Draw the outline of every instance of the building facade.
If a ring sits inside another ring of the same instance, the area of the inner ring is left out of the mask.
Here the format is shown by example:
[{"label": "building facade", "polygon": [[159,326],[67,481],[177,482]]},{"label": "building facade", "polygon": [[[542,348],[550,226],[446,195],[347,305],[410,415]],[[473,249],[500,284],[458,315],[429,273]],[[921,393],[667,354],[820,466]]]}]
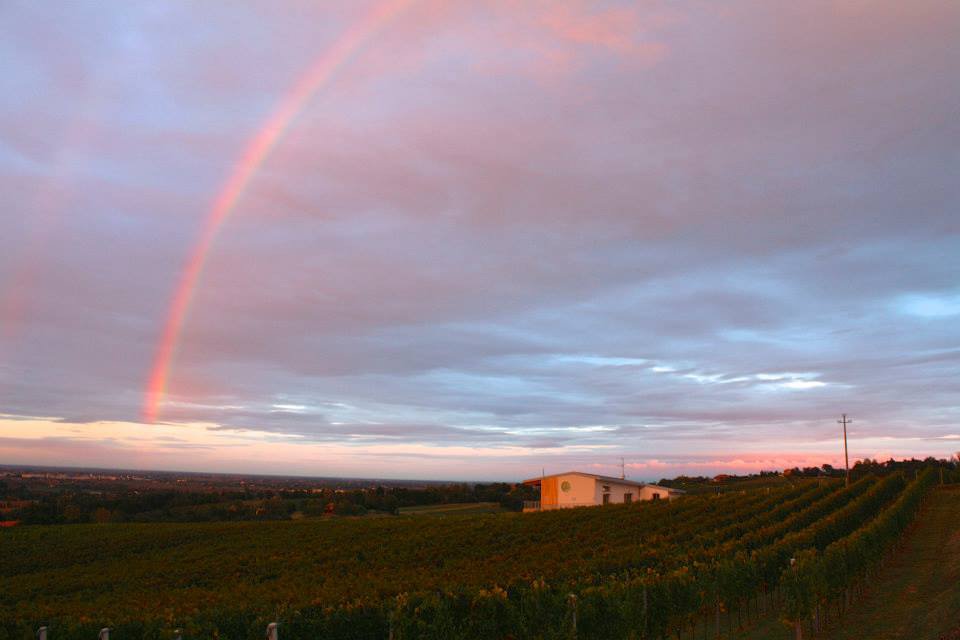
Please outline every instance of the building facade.
[{"label": "building facade", "polygon": [[587,506],[627,503],[642,500],[672,499],[683,494],[683,491],[652,484],[632,481],[621,478],[572,471],[564,473],[549,475],[525,480],[524,484],[540,487],[540,502],[525,505],[524,511],[538,511]]}]

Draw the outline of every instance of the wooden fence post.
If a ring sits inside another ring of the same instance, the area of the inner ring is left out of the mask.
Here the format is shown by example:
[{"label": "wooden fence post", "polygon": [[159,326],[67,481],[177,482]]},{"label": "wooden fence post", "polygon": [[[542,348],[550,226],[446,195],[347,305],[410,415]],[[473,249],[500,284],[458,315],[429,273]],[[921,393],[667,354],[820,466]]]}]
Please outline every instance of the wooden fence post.
[{"label": "wooden fence post", "polygon": [[109,628],[102,628],[99,633],[98,638],[98,640],[109,640],[109,636],[110,630]]},{"label": "wooden fence post", "polygon": [[577,636],[577,596],[571,592],[568,597],[569,605],[571,609],[571,618],[572,622],[571,631],[571,638],[575,639]]},{"label": "wooden fence post", "polygon": [[[795,640],[802,640],[802,623],[803,617],[798,611],[797,618],[795,622]],[[797,562],[795,557],[790,557],[790,566],[795,577],[798,572]]]},{"label": "wooden fence post", "polygon": [[265,636],[266,640],[278,640],[278,623],[273,622],[267,625]]},{"label": "wooden fence post", "polygon": [[37,640],[47,640],[47,626],[42,626],[37,630],[36,635]]}]

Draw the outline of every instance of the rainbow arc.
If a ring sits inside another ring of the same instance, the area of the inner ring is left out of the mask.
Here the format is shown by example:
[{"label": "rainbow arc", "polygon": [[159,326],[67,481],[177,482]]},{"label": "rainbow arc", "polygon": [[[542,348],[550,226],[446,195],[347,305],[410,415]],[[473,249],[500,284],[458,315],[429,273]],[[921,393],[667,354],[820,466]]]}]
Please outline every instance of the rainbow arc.
[{"label": "rainbow arc", "polygon": [[206,262],[219,231],[231,215],[249,183],[283,135],[313,96],[329,84],[337,72],[355,56],[371,38],[399,15],[413,0],[387,0],[376,4],[334,42],[310,67],[283,97],[255,135],[251,138],[213,202],[206,216],[197,241],[189,255],[173,295],[148,378],[143,411],[144,421],[155,423],[159,417],[178,343]]}]

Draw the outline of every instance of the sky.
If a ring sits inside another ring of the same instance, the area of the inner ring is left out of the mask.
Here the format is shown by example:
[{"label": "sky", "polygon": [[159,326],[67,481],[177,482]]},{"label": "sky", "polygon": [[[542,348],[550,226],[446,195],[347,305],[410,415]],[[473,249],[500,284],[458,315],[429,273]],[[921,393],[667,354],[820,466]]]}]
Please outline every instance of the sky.
[{"label": "sky", "polygon": [[624,457],[628,476],[640,479],[843,463],[839,414],[850,414],[850,459],[954,455],[960,448],[960,5],[954,1],[632,2],[438,0],[189,2],[74,2],[59,5],[7,0],[0,13],[0,463],[396,478],[513,480],[572,469],[615,474]]}]

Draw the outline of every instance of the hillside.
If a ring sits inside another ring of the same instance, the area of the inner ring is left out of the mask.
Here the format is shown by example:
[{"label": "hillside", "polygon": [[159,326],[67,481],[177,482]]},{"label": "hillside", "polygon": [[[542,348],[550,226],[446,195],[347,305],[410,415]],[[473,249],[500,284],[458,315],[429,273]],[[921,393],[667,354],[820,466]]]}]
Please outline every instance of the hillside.
[{"label": "hillside", "polygon": [[855,640],[867,637],[877,640],[909,640],[915,638],[939,638],[951,632],[950,638],[960,638],[960,486],[952,485],[933,491],[921,515],[905,540],[902,549],[895,553],[880,575],[880,579],[868,586],[864,598],[837,624],[828,629],[824,636],[832,640]]},{"label": "hillside", "polygon": [[839,481],[809,481],[775,489],[687,497],[679,500],[529,514],[450,515],[443,518],[405,518],[191,524],[121,524],[27,527],[4,532],[0,574],[6,588],[0,594],[0,616],[10,637],[27,637],[39,623],[58,628],[57,638],[86,637],[102,625],[114,626],[116,637],[168,637],[173,627],[184,627],[188,637],[258,638],[266,621],[277,619],[284,623],[284,637],[385,638],[392,623],[403,638],[566,637],[573,622],[569,593],[578,593],[577,622],[580,637],[625,637],[630,629],[704,628],[716,606],[732,611],[756,607],[756,596],[777,586],[791,556],[806,548],[815,552],[893,515],[905,522],[931,476],[909,484],[898,474],[881,479],[865,478],[845,489]]},{"label": "hillside", "polygon": [[[832,603],[823,630],[814,634],[810,619],[804,623],[803,636],[806,640],[912,640],[919,639],[942,640],[960,640],[960,515],[960,485],[953,484],[937,488],[929,493],[921,512],[904,537],[901,545],[891,551],[882,568],[855,589],[859,594],[839,618],[835,614],[837,603]],[[735,635],[736,640],[793,640],[795,632],[775,616],[771,616]]]}]

